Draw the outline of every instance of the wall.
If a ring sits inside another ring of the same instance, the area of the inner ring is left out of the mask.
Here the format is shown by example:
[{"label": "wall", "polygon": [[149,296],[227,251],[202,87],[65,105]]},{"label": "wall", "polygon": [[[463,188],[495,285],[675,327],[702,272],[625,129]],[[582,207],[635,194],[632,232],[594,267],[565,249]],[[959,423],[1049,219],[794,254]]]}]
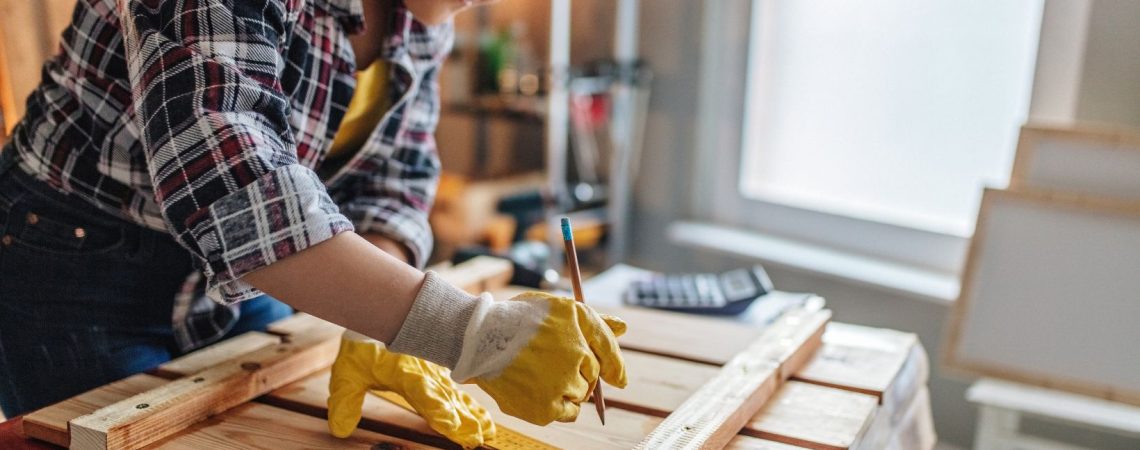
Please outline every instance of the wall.
[{"label": "wall", "polygon": [[[667,271],[717,271],[753,263],[720,255],[670,245],[665,230],[671,221],[695,217],[692,198],[703,189],[693,185],[693,166],[701,163],[702,142],[698,142],[696,113],[702,74],[699,65],[702,55],[701,40],[703,3],[689,0],[658,0],[641,4],[640,52],[656,71],[640,174],[635,186],[630,262],[638,266]],[[793,291],[813,291],[827,298],[837,321],[900,329],[918,334],[929,353],[932,364],[930,386],[936,429],[942,441],[961,447],[972,446],[976,411],[963,397],[970,380],[948,375],[938,368],[943,326],[949,307],[802,272],[771,268],[770,272],[778,288]],[[1140,45],[1140,2],[1129,0],[1094,0],[1090,15],[1088,42],[1075,100],[1075,119],[1140,125]],[[741,34],[739,28],[727,23],[718,32]],[[714,0],[744,4],[749,0]],[[725,86],[730,92],[737,87]]]},{"label": "wall", "polygon": [[1140,126],[1140,2],[1133,0],[1093,0],[1089,17],[1088,34],[1076,113],[1077,120],[1091,121]]}]

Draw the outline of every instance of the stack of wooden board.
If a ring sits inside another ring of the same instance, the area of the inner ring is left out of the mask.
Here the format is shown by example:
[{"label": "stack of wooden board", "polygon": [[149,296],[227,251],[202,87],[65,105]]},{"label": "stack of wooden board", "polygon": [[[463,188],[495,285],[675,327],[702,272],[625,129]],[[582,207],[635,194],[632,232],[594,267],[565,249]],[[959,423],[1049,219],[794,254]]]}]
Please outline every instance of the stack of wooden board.
[{"label": "stack of wooden board", "polygon": [[[909,428],[927,439],[893,444],[898,448],[929,448],[929,409],[914,406],[925,391],[925,377],[907,376],[908,371],[925,371],[925,361],[914,335],[835,324],[823,332],[829,313],[816,305],[791,311],[770,327],[757,328],[719,320],[641,309],[614,309],[629,322],[631,330],[661,329],[662,323],[688,338],[664,341],[645,338],[647,333],[632,333],[622,340],[630,381],[627,390],[607,389],[607,424],[603,427],[593,414],[582,413],[576,423],[538,427],[500,413],[492,400],[475,387],[466,388],[491,411],[500,426],[552,448],[660,448],[656,442],[710,443],[733,448],[783,449],[804,447],[821,449],[886,448]],[[388,401],[370,396],[365,402],[361,427],[348,441],[332,438],[326,431],[328,372],[341,328],[302,313],[272,326],[268,333],[250,333],[164,364],[153,374],[142,374],[97,389],[24,417],[25,435],[71,448],[284,448],[374,447],[379,444],[403,448],[452,447],[418,416]],[[496,441],[498,448],[523,448],[509,442]],[[742,414],[745,402],[760,412]],[[742,389],[717,390],[717,386],[746,386]],[[721,409],[702,407],[716,403]],[[756,376],[738,377],[748,371]]]}]

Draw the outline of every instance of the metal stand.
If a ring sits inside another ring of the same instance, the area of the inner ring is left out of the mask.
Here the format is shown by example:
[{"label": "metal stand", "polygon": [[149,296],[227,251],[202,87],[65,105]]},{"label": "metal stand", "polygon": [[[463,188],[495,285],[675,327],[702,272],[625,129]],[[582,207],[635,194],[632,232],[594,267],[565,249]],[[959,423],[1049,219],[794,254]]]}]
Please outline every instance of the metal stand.
[{"label": "metal stand", "polygon": [[[636,172],[637,155],[641,146],[643,125],[633,119],[643,118],[648,96],[638,88],[644,80],[638,78],[648,72],[638,70],[637,41],[640,0],[616,0],[614,55],[619,71],[617,81],[611,89],[613,123],[610,129],[610,138],[613,143],[608,184],[609,193],[604,214],[608,227],[607,261],[611,265],[622,261],[626,255],[629,230],[629,217],[633,176]],[[558,218],[565,214],[572,203],[568,185],[568,134],[570,130],[569,95],[568,89],[570,60],[571,0],[551,0],[549,82],[545,128],[548,203],[547,208],[547,239],[551,249],[550,267],[560,268],[563,262]]]}]

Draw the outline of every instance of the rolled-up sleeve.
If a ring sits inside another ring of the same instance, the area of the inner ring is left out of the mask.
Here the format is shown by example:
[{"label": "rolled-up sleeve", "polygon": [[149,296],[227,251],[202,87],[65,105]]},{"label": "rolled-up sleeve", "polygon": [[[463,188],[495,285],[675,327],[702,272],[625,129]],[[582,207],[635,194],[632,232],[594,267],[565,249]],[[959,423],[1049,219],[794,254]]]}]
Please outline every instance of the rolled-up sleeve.
[{"label": "rolled-up sleeve", "polygon": [[[359,233],[379,233],[400,242],[413,254],[411,264],[422,269],[432,252],[433,237],[428,218],[437,190],[441,167],[434,137],[440,114],[440,102],[438,78],[442,62],[453,42],[453,27],[450,23],[427,28],[416,22],[408,39],[413,54],[423,55],[415,60],[418,80],[407,103],[398,109],[390,126],[401,126],[390,149],[386,147],[379,157],[367,162],[357,171],[363,179],[351,184],[341,210],[353,223]],[[381,145],[375,141],[367,145]]]},{"label": "rolled-up sleeve", "polygon": [[279,81],[285,62],[280,48],[291,25],[286,3],[281,1],[247,2],[232,0],[119,0],[119,7],[136,115],[155,195],[170,233],[198,259],[213,297],[225,303],[244,300],[262,294],[240,277],[351,229],[352,224],[331,200],[316,173],[298,162],[289,121],[289,102]]},{"label": "rolled-up sleeve", "polygon": [[352,222],[359,233],[378,233],[393,239],[404,245],[412,253],[412,265],[422,268],[430,256],[433,244],[433,237],[428,218],[437,189],[440,173],[440,164],[433,134],[438,120],[438,90],[436,78],[437,68],[431,68],[423,77],[413,98],[404,110],[408,116],[405,129],[398,134],[390,155],[372,163],[376,166],[365,171],[362,182],[355,184],[341,210]]}]

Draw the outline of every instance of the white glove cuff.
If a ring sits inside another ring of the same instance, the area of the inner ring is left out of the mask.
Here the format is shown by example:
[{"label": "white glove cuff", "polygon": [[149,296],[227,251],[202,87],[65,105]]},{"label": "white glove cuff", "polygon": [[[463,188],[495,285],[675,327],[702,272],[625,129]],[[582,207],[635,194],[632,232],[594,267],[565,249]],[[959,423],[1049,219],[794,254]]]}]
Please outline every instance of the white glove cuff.
[{"label": "white glove cuff", "polygon": [[423,284],[404,323],[389,347],[391,351],[410,355],[427,360],[448,368],[454,368],[459,359],[465,334],[473,312],[479,304],[491,302],[488,294],[486,299],[477,298],[449,284],[433,271],[428,271]]}]

